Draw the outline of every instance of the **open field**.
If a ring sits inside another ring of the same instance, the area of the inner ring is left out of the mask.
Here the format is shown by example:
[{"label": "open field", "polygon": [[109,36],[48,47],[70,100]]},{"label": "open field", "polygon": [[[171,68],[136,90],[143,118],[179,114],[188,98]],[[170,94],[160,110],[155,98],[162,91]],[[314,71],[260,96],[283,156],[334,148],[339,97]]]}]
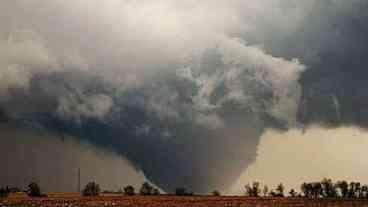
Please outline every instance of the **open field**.
[{"label": "open field", "polygon": [[297,198],[257,198],[235,197],[224,197],[202,196],[183,197],[171,196],[108,196],[90,197],[70,196],[73,194],[68,194],[67,196],[61,195],[44,198],[38,198],[34,199],[22,197],[11,197],[0,201],[0,206],[29,206],[36,207],[40,206],[45,207],[124,207],[368,207],[368,200],[338,200],[334,199],[312,200]]}]

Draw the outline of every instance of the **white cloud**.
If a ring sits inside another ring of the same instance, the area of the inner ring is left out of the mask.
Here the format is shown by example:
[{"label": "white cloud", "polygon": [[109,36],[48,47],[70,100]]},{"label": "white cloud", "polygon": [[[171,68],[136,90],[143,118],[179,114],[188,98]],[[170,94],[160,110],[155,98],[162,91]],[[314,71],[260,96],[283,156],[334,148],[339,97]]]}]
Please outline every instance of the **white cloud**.
[{"label": "white cloud", "polygon": [[[199,98],[194,98],[200,103],[199,108],[212,106],[204,98],[209,96],[222,80],[230,90],[226,99],[235,99],[256,110],[264,110],[255,105],[263,105],[259,101],[255,101],[251,93],[259,89],[244,86],[244,76],[250,75],[247,81],[256,80],[259,84],[269,87],[275,96],[274,100],[268,102],[268,113],[289,123],[295,122],[295,115],[300,93],[300,88],[297,81],[303,66],[297,62],[274,57],[258,48],[243,42],[244,32],[256,32],[248,29],[260,24],[242,15],[261,17],[271,10],[284,8],[281,0],[274,3],[269,0],[243,2],[238,0],[224,1],[205,1],[201,2],[191,1],[186,2],[166,0],[152,1],[111,0],[107,1],[91,0],[87,2],[79,0],[34,1],[20,0],[16,4],[7,0],[0,12],[5,9],[0,19],[11,19],[11,21],[1,20],[0,37],[5,37],[0,43],[0,67],[5,68],[0,71],[0,80],[4,80],[0,86],[1,90],[6,90],[10,87],[27,87],[32,76],[36,73],[71,70],[81,70],[95,74],[116,85],[121,89],[144,85],[159,74],[174,72],[176,68],[198,65],[202,55],[206,50],[217,47],[222,56],[225,67],[216,72],[198,77],[201,88]],[[154,101],[149,106],[159,111],[170,112],[169,116],[175,116],[175,110],[162,109],[162,102]],[[77,111],[87,114],[91,111],[106,111],[106,104],[104,108],[87,109],[82,105],[76,106]],[[271,18],[276,22],[283,18],[279,13]],[[65,109],[65,104],[58,107]],[[249,74],[241,74],[247,70]],[[200,73],[202,68],[196,68]],[[93,115],[101,117],[100,113]]]},{"label": "white cloud", "polygon": [[10,88],[28,88],[30,80],[33,74],[37,72],[44,72],[56,70],[56,61],[50,54],[50,53],[39,36],[31,31],[14,31],[9,34],[6,39],[0,39],[0,92],[5,93]]}]

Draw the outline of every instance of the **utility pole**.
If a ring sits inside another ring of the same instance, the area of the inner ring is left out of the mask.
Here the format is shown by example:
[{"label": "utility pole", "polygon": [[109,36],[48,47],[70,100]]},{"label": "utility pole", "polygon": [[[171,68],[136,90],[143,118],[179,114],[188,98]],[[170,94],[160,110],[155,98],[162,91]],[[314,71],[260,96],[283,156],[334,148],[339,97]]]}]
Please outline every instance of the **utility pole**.
[{"label": "utility pole", "polygon": [[78,181],[77,188],[78,192],[81,192],[81,187],[80,189],[81,185],[80,187],[81,183],[81,175],[80,166],[78,169]]}]

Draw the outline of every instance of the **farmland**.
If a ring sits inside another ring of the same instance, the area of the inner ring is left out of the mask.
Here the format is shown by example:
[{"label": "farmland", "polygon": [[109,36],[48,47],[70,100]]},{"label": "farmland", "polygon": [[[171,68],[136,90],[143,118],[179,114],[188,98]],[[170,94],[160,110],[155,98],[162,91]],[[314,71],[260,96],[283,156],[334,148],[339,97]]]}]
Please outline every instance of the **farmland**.
[{"label": "farmland", "polygon": [[222,196],[223,197],[207,196],[190,196],[186,197],[170,196],[120,196],[104,195],[96,197],[83,197],[73,194],[56,194],[43,198],[33,198],[18,196],[11,196],[6,199],[0,200],[0,206],[29,206],[36,207],[40,206],[45,207],[111,207],[191,207],[270,207],[356,207],[361,206],[368,207],[368,200],[358,199],[351,200],[343,199],[315,199],[293,198],[260,198],[238,197],[234,196],[230,197]]}]

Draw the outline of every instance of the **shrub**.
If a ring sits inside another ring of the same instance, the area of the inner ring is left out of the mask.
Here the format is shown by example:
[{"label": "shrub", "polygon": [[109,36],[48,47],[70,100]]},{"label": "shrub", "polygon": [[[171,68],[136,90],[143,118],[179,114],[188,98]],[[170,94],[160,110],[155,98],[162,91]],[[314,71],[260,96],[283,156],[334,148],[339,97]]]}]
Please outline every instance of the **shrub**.
[{"label": "shrub", "polygon": [[292,188],[289,192],[290,197],[296,197],[297,196],[297,192],[293,189]]},{"label": "shrub", "polygon": [[245,190],[246,197],[247,196],[254,197],[258,197],[261,191],[260,188],[260,183],[258,182],[253,182],[252,185],[247,184],[247,185],[244,186]]},{"label": "shrub", "polygon": [[28,189],[27,192],[29,196],[34,197],[41,197],[41,190],[39,186],[36,182],[32,182],[28,185]]},{"label": "shrub", "polygon": [[0,188],[0,198],[3,198],[8,196],[10,191],[9,190],[8,188]]},{"label": "shrub", "polygon": [[281,182],[278,186],[277,184],[276,191],[276,197],[284,197],[284,187],[282,183]]},{"label": "shrub", "polygon": [[218,190],[214,190],[212,193],[213,196],[220,196],[221,195],[219,191]]},{"label": "shrub", "polygon": [[97,183],[93,182],[89,182],[85,187],[82,192],[83,196],[98,196],[100,192],[100,187]]},{"label": "shrub", "polygon": [[152,195],[153,192],[153,188],[148,182],[144,182],[141,187],[140,190],[140,195]]},{"label": "shrub", "polygon": [[135,195],[135,190],[133,186],[129,185],[129,186],[124,187],[124,194],[130,196]]}]

